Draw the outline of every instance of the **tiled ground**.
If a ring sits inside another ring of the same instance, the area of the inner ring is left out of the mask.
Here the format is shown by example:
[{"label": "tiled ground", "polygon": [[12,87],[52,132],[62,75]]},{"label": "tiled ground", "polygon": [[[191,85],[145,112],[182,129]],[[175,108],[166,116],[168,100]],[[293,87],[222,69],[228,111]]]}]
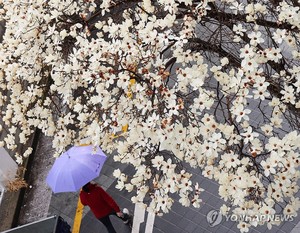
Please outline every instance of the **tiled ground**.
[{"label": "tiled ground", "polygon": [[[153,233],[232,233],[239,232],[235,222],[223,220],[219,225],[212,227],[208,224],[206,217],[207,213],[212,210],[218,210],[222,203],[218,195],[218,187],[217,183],[204,178],[194,170],[189,170],[194,173],[194,180],[199,182],[200,186],[206,190],[202,195],[203,202],[201,208],[197,209],[192,207],[188,208],[184,207],[177,201],[175,201],[172,209],[169,214],[167,214],[162,217],[156,217],[154,222]],[[134,212],[134,206],[131,202],[130,199],[132,195],[126,191],[119,191],[114,188],[115,182],[111,174],[116,164],[109,157],[102,171],[102,174],[96,181],[102,185],[118,203],[121,208],[127,207],[132,212]],[[61,194],[53,195],[50,206],[49,214],[59,214],[72,225],[75,214],[75,209],[77,202],[78,194],[74,193],[63,193]],[[93,215],[86,206],[81,225],[80,233],[102,233],[106,232],[104,226]],[[270,230],[265,227],[252,228],[249,232],[252,233],[290,233],[291,231],[299,221],[299,217],[297,217],[294,222],[286,222]],[[111,218],[116,229],[121,233],[129,233],[130,229],[119,219],[113,216]],[[145,230],[145,222],[141,225],[140,232],[143,233]],[[121,168],[126,170],[125,173],[130,172],[130,168],[123,165]],[[145,219],[148,218],[146,214]]]},{"label": "tiled ground", "polygon": [[[223,221],[218,225],[212,228],[208,223],[206,217],[207,213],[212,210],[218,210],[222,203],[218,195],[218,184],[199,175],[199,170],[195,170],[189,169],[188,171],[193,173],[193,182],[197,181],[205,191],[202,195],[203,202],[200,209],[182,207],[176,200],[171,211],[162,217],[156,217],[153,229],[153,233],[204,233],[208,232],[215,233],[230,233],[239,232],[236,226],[235,222],[227,221]],[[28,207],[40,200],[44,200],[44,205],[38,204],[38,208],[33,208],[33,213],[28,210],[31,216],[46,216],[48,212],[48,216],[55,215],[61,215],[72,227],[78,200],[78,193],[67,193],[53,194],[52,197],[50,188],[45,185],[35,184],[34,186],[42,189],[38,196],[33,197],[34,202],[28,203]],[[134,205],[130,202],[131,195],[125,191],[120,192],[114,188],[114,184],[115,180],[112,176],[113,169],[117,167],[122,170],[126,169],[126,173],[131,172],[131,168],[121,164],[113,162],[112,157],[109,157],[104,166],[99,177],[96,181],[104,187],[115,199],[121,207],[127,207],[132,213],[134,210]],[[80,233],[104,233],[106,232],[101,222],[98,222],[86,206],[84,213]],[[298,217],[292,222],[286,222],[277,227],[274,227],[271,231],[264,227],[254,228],[249,231],[251,233],[290,233],[295,226],[299,221],[300,217]],[[129,233],[130,229],[122,223],[122,221],[112,216],[112,221],[119,233]],[[39,178],[44,177],[41,181],[46,177],[47,171],[37,171]],[[142,223],[140,230],[141,233],[145,232],[145,223]],[[23,216],[25,220],[27,212],[23,208]],[[300,233],[299,227],[297,231],[296,229],[291,233]],[[148,218],[146,214],[145,219]],[[50,194],[50,199],[48,194]]]}]

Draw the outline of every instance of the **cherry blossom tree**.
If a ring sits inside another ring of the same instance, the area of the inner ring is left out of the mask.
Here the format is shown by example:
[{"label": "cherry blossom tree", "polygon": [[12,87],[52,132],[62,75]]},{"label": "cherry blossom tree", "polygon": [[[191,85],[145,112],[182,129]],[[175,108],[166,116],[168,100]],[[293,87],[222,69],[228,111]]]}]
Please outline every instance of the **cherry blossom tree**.
[{"label": "cherry blossom tree", "polygon": [[[200,170],[203,176],[219,182],[219,195],[225,202],[221,209],[223,214],[232,213],[253,216],[281,213],[288,215],[296,215],[300,205],[299,199],[294,197],[298,190],[299,168],[300,160],[299,156],[300,60],[300,2],[293,0],[265,1],[203,0],[196,1],[184,0],[114,0],[63,0],[37,0],[23,1],[1,0],[1,14],[6,23],[6,29],[0,51],[0,97],[2,128],[8,132],[1,145],[13,151],[20,145],[25,144],[36,128],[52,138],[57,157],[70,145],[78,144],[83,138],[90,138],[92,144],[99,145],[108,153],[116,151],[115,161],[132,165],[136,171],[132,177],[116,169],[114,175],[118,180],[117,188],[127,190],[136,194],[131,200],[136,203],[144,203],[148,210],[158,213],[168,212],[173,203],[172,194],[177,194],[182,205],[200,207],[202,187],[191,182],[191,175],[185,169],[186,164]],[[270,228],[279,221],[250,221],[238,223],[241,232],[247,232],[250,226],[266,224]],[[14,154],[20,164],[33,151],[29,147],[24,154]]]}]

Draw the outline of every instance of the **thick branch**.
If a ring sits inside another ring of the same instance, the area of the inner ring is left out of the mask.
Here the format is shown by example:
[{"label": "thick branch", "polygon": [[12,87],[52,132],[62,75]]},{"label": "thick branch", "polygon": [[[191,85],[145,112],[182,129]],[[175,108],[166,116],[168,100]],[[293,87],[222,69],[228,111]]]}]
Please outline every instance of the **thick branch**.
[{"label": "thick branch", "polygon": [[[235,21],[240,21],[247,22],[246,18],[247,16],[248,15],[241,14],[237,14],[229,13],[222,11],[217,10],[215,6],[212,4],[210,4],[211,8],[211,10],[207,12],[207,16],[212,18],[216,19],[221,22],[230,22],[234,20]],[[260,18],[259,18],[255,20],[255,23],[261,26],[269,27],[273,28],[277,28],[289,30],[295,30],[294,26],[288,23],[283,23],[279,24],[278,22],[271,21]]]},{"label": "thick branch", "polygon": [[221,45],[219,46],[215,44],[212,44],[199,38],[190,38],[189,41],[191,43],[190,46],[193,51],[208,51],[213,52],[219,54],[220,57],[227,57],[230,62],[233,66],[240,67],[241,63],[240,59],[239,59],[228,52],[221,47]]}]

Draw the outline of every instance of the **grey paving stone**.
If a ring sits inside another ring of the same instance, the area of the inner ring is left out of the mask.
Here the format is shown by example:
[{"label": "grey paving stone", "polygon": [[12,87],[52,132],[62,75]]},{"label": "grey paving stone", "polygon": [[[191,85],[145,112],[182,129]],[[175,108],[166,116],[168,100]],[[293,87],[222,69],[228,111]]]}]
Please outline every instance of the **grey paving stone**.
[{"label": "grey paving stone", "polygon": [[72,228],[73,224],[73,218],[68,217],[70,216],[64,215],[62,212],[60,215]]},{"label": "grey paving stone", "polygon": [[191,218],[192,223],[193,221],[194,223],[199,225],[199,224],[203,222],[204,219],[206,222],[206,216],[198,212],[197,215],[196,214],[192,220]]},{"label": "grey paving stone", "polygon": [[91,213],[91,212],[89,213],[85,216],[82,218],[80,229],[88,228],[89,226],[94,225],[98,225],[98,224],[97,220],[98,221]]},{"label": "grey paving stone", "polygon": [[60,212],[60,210],[58,210],[52,206],[50,206],[48,212],[48,216],[58,215],[56,216],[58,216]]},{"label": "grey paving stone", "polygon": [[211,195],[212,197],[211,193],[210,193],[206,191],[205,191],[200,194],[200,198],[201,198],[203,203],[209,203],[210,201]]},{"label": "grey paving stone", "polygon": [[280,227],[279,225],[280,230],[281,230],[285,232],[291,232],[292,230],[295,226],[295,224],[291,222],[284,222]]},{"label": "grey paving stone", "polygon": [[80,233],[85,232],[83,233],[87,232],[91,232],[96,233],[104,232],[105,230],[105,228],[93,223],[94,224],[86,225],[81,225],[80,229]]},{"label": "grey paving stone", "polygon": [[125,173],[129,176],[133,176],[135,173],[136,172],[134,167],[131,165],[126,165],[126,166],[122,171]]},{"label": "grey paving stone", "polygon": [[218,210],[218,212],[220,208],[224,202],[217,197],[209,193],[207,193],[208,197],[208,200],[201,205],[204,206],[208,206],[210,208],[207,212],[203,212],[203,210],[202,208],[204,207],[199,207],[201,208],[197,211],[199,211],[205,214],[206,214],[211,210]]},{"label": "grey paving stone", "polygon": [[94,180],[96,182],[100,184],[102,188],[103,187],[105,189],[107,189],[112,185],[115,180],[115,179],[110,177],[103,174],[103,175],[100,176]]},{"label": "grey paving stone", "polygon": [[266,233],[271,233],[275,232],[280,233],[291,233],[290,229],[288,232],[284,231],[283,232],[280,228],[280,226],[273,226],[271,230],[270,230],[267,228],[265,232]]},{"label": "grey paving stone", "polygon": [[[279,228],[279,227],[275,226],[271,228],[273,229],[269,230],[269,229],[265,232],[268,233],[274,233],[272,232],[276,233],[274,232],[279,233],[290,233],[290,230],[289,232],[283,231]],[[299,233],[298,231],[297,233]]]},{"label": "grey paving stone", "polygon": [[59,208],[61,203],[61,200],[58,198],[54,196],[52,196],[50,204],[50,207],[49,208],[53,207],[54,208]]},{"label": "grey paving stone", "polygon": [[192,222],[190,222],[184,229],[186,232],[191,233],[195,231],[195,229],[199,228],[198,227],[198,225]]},{"label": "grey paving stone", "polygon": [[[208,203],[207,203],[200,205],[202,206],[198,209],[197,213],[198,212],[204,215],[205,217],[210,211],[215,210],[219,210],[213,206],[212,207],[209,203],[212,203],[210,202]],[[216,198],[215,201],[218,201]]]},{"label": "grey paving stone", "polygon": [[124,189],[120,191],[114,188],[114,187],[115,187],[115,183],[114,183],[110,186],[113,187],[112,189],[109,189],[109,192],[110,190],[113,194],[114,192],[114,195],[122,197],[128,200],[132,200],[130,199],[135,195],[134,193],[130,193]]},{"label": "grey paving stone", "polygon": [[[298,213],[299,214],[295,217],[293,219],[292,223],[296,225],[299,223],[300,219],[300,214]],[[300,185],[300,184],[299,183],[299,185]]]},{"label": "grey paving stone", "polygon": [[116,166],[114,167],[107,165],[108,166],[104,166],[101,171],[101,174],[103,174],[107,176],[112,176],[113,173],[116,168]]},{"label": "grey paving stone", "polygon": [[154,223],[155,227],[159,229],[164,232],[168,233],[170,232],[175,233],[179,233],[183,230],[181,229],[175,225],[159,217],[157,218],[156,218]]},{"label": "grey paving stone", "polygon": [[203,227],[198,225],[196,229],[195,229],[193,233],[218,233],[213,230],[208,228],[203,228]]},{"label": "grey paving stone", "polygon": [[215,183],[214,183],[210,180],[206,179],[202,179],[200,184],[198,185],[205,190],[207,190],[207,191],[211,189],[209,188],[215,185]]},{"label": "grey paving stone", "polygon": [[154,226],[153,231],[152,233],[165,233],[163,231],[155,227]]},{"label": "grey paving stone", "polygon": [[202,227],[206,229],[207,228],[211,228],[208,222],[207,221],[206,216],[199,214],[193,219],[193,222]]},{"label": "grey paving stone", "polygon": [[236,230],[237,226],[237,223],[233,221],[228,220],[227,222],[225,215],[224,217],[223,215],[223,219],[221,225],[222,225],[230,229],[235,228]]},{"label": "grey paving stone", "polygon": [[62,208],[61,212],[66,215],[71,217],[74,216],[75,216],[76,212],[76,210],[77,206],[74,206],[70,205],[68,206],[64,206],[66,207]]},{"label": "grey paving stone", "polygon": [[[193,182],[197,182],[197,179],[200,187],[201,188],[202,188],[207,191],[208,191],[213,194],[217,196],[219,195],[219,185],[212,180],[206,179],[208,178],[204,178],[201,176],[197,176],[195,181]],[[200,183],[199,180],[202,180],[203,178],[203,182]],[[210,189],[207,189],[208,188]]]},{"label": "grey paving stone", "polygon": [[[80,231],[80,233],[102,233],[106,232],[106,229],[104,225],[98,220],[93,216],[91,212],[89,212],[82,220]],[[117,231],[117,232],[124,233],[129,233],[132,231],[131,230],[128,226],[123,223],[123,221],[115,216],[110,216],[111,221],[114,227]]]},{"label": "grey paving stone", "polygon": [[213,207],[219,210],[220,210],[221,207],[224,203],[224,201],[220,199],[218,199],[220,200],[215,203],[208,202],[210,203],[207,204],[209,204]]},{"label": "grey paving stone", "polygon": [[173,211],[170,211],[170,212],[166,214],[163,216],[164,220],[171,222],[171,223],[176,225],[180,227],[179,223],[178,225],[179,222],[182,218],[182,216]]},{"label": "grey paving stone", "polygon": [[261,231],[259,227],[252,227],[251,229],[250,227],[249,233],[251,232],[252,233],[262,233],[266,232],[265,229],[261,229]]},{"label": "grey paving stone", "polygon": [[126,208],[130,211],[133,212],[134,210],[134,206],[132,202],[130,200],[123,197],[122,196],[111,193],[110,194],[119,206],[121,209]]},{"label": "grey paving stone", "polygon": [[214,229],[215,232],[222,233],[227,233],[230,229],[225,226],[221,225],[220,225],[215,228]]},{"label": "grey paving stone", "polygon": [[300,223],[299,223],[295,226],[296,227],[292,229],[291,233],[299,233],[300,231]]},{"label": "grey paving stone", "polygon": [[196,213],[198,212],[192,209],[189,209],[184,216],[184,218],[191,220],[196,216],[197,216],[198,213]]},{"label": "grey paving stone", "polygon": [[[240,233],[240,231],[236,226],[229,229],[231,230],[228,232],[232,233],[235,232],[236,233]],[[250,233],[251,230],[250,229],[248,233]],[[253,231],[252,233],[254,233]],[[256,233],[257,233],[257,232],[256,231]]]},{"label": "grey paving stone", "polygon": [[240,233],[240,231],[236,228],[233,228],[229,229],[230,230],[226,233]]},{"label": "grey paving stone", "polygon": [[261,225],[263,226],[253,227],[253,229],[259,231],[257,232],[265,233],[263,232],[267,233],[271,233],[269,232],[272,231],[272,232],[276,229],[278,228],[275,226],[271,229],[273,230],[270,230],[267,228],[267,225]]},{"label": "grey paving stone", "polygon": [[[51,214],[49,211],[50,216],[56,215],[57,216],[63,216],[61,215],[67,216],[67,215],[63,213],[62,209],[54,209],[53,207]],[[67,217],[71,218],[74,216],[69,216]]]},{"label": "grey paving stone", "polygon": [[[276,228],[272,230],[272,233],[292,233],[290,232],[284,232],[279,229]],[[298,231],[297,233],[299,233]]]},{"label": "grey paving stone", "polygon": [[188,210],[188,208],[183,208],[183,206],[176,200],[175,200],[172,207],[172,210],[178,214],[182,216],[184,216]]},{"label": "grey paving stone", "polygon": [[177,225],[181,227],[180,228],[183,230],[186,229],[189,224],[192,223],[191,221],[185,218],[182,218],[178,223]]}]

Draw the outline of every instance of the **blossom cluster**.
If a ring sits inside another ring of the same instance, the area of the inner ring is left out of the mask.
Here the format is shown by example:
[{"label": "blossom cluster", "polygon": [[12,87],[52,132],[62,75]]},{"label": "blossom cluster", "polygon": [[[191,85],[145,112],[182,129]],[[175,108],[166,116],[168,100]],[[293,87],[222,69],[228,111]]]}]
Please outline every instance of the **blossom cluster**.
[{"label": "blossom cluster", "polygon": [[[178,1],[159,0],[155,1],[67,0],[39,0],[21,1],[1,0],[0,17],[6,22],[6,30],[0,48],[0,100],[2,124],[1,129],[8,133],[0,144],[15,152],[18,146],[27,144],[36,127],[52,139],[56,158],[69,147],[87,137],[93,145],[99,145],[106,153],[116,152],[115,161],[132,165],[135,173],[130,175],[122,173],[118,168],[113,174],[118,179],[117,188],[135,192],[132,202],[145,204],[145,208],[158,214],[167,213],[172,206],[174,194],[178,195],[180,203],[185,206],[201,207],[201,186],[192,183],[190,174],[185,166],[201,169],[202,175],[219,183],[219,195],[226,203],[222,208],[223,213],[254,215],[275,214],[280,210],[283,214],[296,215],[300,205],[299,199],[295,197],[299,187],[299,142],[300,74],[299,31],[300,15],[298,3],[294,1],[267,1],[261,0],[251,3],[230,0]],[[242,232],[247,232],[250,226],[265,224],[270,228],[279,222],[242,221],[237,225]],[[18,163],[31,154],[33,148],[28,148],[24,154],[14,154]]]}]

